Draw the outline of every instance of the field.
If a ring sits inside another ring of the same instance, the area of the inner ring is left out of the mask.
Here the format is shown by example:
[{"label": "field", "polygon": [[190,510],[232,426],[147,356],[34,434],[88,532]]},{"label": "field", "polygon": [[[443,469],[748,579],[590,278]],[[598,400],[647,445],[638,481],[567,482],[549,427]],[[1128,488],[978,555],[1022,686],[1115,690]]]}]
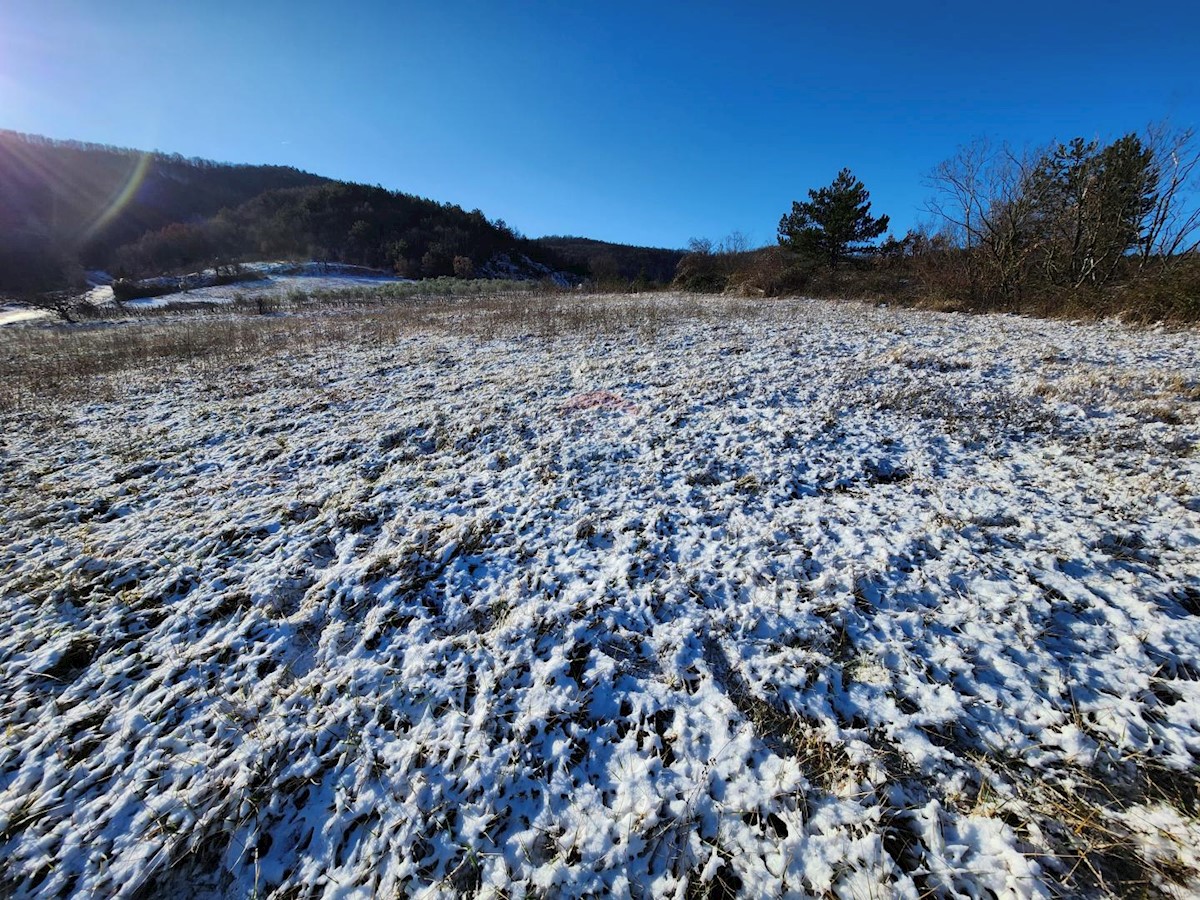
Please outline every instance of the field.
[{"label": "field", "polygon": [[134,318],[70,329],[18,326],[0,329],[0,892],[17,897],[919,897],[1196,896],[1200,891],[1200,361],[1197,332],[904,311],[850,303],[550,295],[308,306],[261,317],[244,311]]}]

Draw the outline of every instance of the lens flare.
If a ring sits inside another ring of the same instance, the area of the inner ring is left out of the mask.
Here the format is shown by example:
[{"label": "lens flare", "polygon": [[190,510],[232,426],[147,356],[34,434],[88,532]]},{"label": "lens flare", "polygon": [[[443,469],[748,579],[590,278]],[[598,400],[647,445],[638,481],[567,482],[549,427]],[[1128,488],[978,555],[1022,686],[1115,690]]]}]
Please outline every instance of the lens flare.
[{"label": "lens flare", "polygon": [[112,196],[91,222],[85,227],[80,236],[80,243],[85,244],[102,231],[121,211],[133,199],[144,180],[153,159],[153,154],[144,152],[139,155],[136,163],[130,170],[125,182]]}]

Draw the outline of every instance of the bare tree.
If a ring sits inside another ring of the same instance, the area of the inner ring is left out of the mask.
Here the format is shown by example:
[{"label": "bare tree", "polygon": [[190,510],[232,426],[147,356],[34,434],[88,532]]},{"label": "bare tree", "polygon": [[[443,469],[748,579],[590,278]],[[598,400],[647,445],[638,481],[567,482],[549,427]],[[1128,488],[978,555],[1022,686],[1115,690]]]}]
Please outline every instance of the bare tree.
[{"label": "bare tree", "polygon": [[739,230],[733,230],[718,246],[719,252],[725,255],[734,256],[748,252],[750,248],[750,242],[748,237]]},{"label": "bare tree", "polygon": [[63,290],[39,293],[34,295],[27,295],[16,299],[18,304],[27,308],[41,310],[52,313],[65,323],[73,324],[77,322],[76,315],[94,309],[85,297],[77,292]]},{"label": "bare tree", "polygon": [[959,148],[955,156],[938,165],[927,180],[935,192],[928,204],[929,211],[949,225],[946,230],[965,252],[962,256],[974,300],[981,294],[998,294],[1009,300],[1019,300],[1025,277],[1040,246],[1035,221],[1039,207],[1032,177],[1038,155],[1018,155],[1006,145],[996,147],[984,138]]},{"label": "bare tree", "polygon": [[1153,207],[1143,226],[1141,240],[1137,250],[1139,271],[1143,271],[1152,264],[1165,268],[1171,267],[1182,255],[1200,249],[1200,207],[1193,198],[1200,189],[1200,148],[1193,128],[1177,129],[1163,121],[1147,127],[1144,142],[1152,154],[1151,168],[1156,181],[1157,193]]},{"label": "bare tree", "polygon": [[687,290],[707,292],[725,291],[744,263],[744,256],[750,251],[750,240],[741,232],[735,230],[722,240],[714,243],[711,239],[694,237],[689,240],[687,252],[676,267],[675,284]]}]

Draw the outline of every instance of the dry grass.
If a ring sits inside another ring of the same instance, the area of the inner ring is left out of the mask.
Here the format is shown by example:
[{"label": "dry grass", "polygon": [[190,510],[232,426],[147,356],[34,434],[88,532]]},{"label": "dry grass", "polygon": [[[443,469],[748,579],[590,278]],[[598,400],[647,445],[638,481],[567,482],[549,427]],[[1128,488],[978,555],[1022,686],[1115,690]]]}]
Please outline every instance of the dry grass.
[{"label": "dry grass", "polygon": [[[353,348],[370,363],[361,372],[371,374],[394,342],[436,335],[535,342],[565,336],[619,336],[632,335],[678,348],[670,324],[690,319],[717,336],[707,352],[742,352],[757,332],[739,326],[768,310],[800,316],[799,308],[767,301],[652,295],[643,297],[505,293],[500,295],[383,297],[360,290],[324,297],[289,297],[270,315],[258,315],[252,304],[215,311],[168,312],[73,327],[20,327],[0,331],[0,414],[12,410],[64,415],[70,399],[118,395],[126,381],[142,384],[195,375],[221,385],[224,398],[252,398],[288,367],[258,364],[310,353],[331,357]],[[1171,857],[1149,854],[1128,819],[1140,806],[1168,806],[1189,822],[1196,822],[1196,778],[1156,768],[1150,758],[1112,756],[1106,768],[1067,768],[1035,773],[1017,757],[972,752],[961,735],[945,730],[942,744],[968,756],[974,776],[952,803],[958,816],[1000,818],[1019,835],[1022,852],[1041,860],[1060,896],[1159,896],[1159,886],[1187,885],[1194,873]],[[816,798],[872,790],[868,783],[897,785],[911,800],[879,800],[881,845],[922,896],[944,892],[925,875],[938,850],[926,844],[915,818],[923,800],[937,794],[892,741],[845,718],[837,726],[870,748],[849,753],[833,727],[790,707],[770,684],[754,681],[725,648],[734,645],[732,631],[726,640],[707,639],[703,660],[736,711],[774,754],[797,762]],[[859,386],[851,396],[860,409],[894,412],[942,432],[984,439],[1004,431],[1053,433],[1056,420],[1019,390],[980,388],[985,377],[978,357],[907,344],[841,362],[841,375]],[[372,550],[360,566],[363,583],[395,577],[416,597],[456,558],[483,555],[496,545],[496,520],[482,514],[415,531],[405,542]],[[1040,382],[1027,390],[1035,397],[1076,396],[1145,406],[1144,416],[1169,423],[1200,396],[1190,375],[1105,371]],[[162,841],[185,861],[199,847],[249,832],[251,815],[235,820],[234,800],[257,816],[272,775],[254,768],[210,813],[237,824],[214,834],[197,825],[190,845]],[[352,488],[327,500],[331,527],[347,533],[378,531],[385,507],[373,501],[375,474],[359,468]],[[744,893],[734,854],[715,838],[705,843],[721,860],[690,874],[681,892],[690,897],[725,898]],[[152,458],[148,430],[112,422],[99,442],[112,442],[112,485],[136,484],[140,462]],[[827,664],[855,683],[873,684],[874,657],[856,648],[844,620],[831,622]],[[64,681],[92,663],[98,645],[85,634],[64,639],[64,653],[46,675]],[[129,602],[108,573],[61,587],[63,598],[95,598],[96,605]],[[696,826],[691,809],[649,832],[647,842],[682,861],[683,836]],[[787,812],[716,804],[713,808],[768,835],[785,832]],[[262,608],[262,618],[277,623],[296,609],[312,580],[281,588]],[[871,468],[847,483],[856,492],[918,478],[909,468]],[[260,742],[253,710],[236,696],[219,712],[233,731]],[[673,754],[670,718],[654,714],[633,722],[639,737]],[[468,635],[522,614],[502,597],[469,620]],[[369,438],[398,462],[413,437],[407,429],[381,429]],[[407,624],[403,611],[379,609],[369,626],[375,645]],[[215,533],[223,555],[249,553],[252,532],[230,528]],[[31,794],[9,822],[10,832],[46,815],[44,795]],[[573,524],[574,539],[585,542],[605,532],[605,519],[592,511]],[[474,886],[477,863],[468,855],[445,876],[455,889]],[[770,496],[770,478],[749,474],[727,479],[736,491]],[[421,438],[440,448],[452,444],[456,433],[431,416]],[[572,644],[571,675],[581,690],[590,647]],[[65,752],[87,755],[96,728],[79,725]],[[1137,562],[1144,545],[1121,536],[1106,553]],[[872,614],[866,579],[854,578],[853,601],[864,618]],[[250,593],[232,592],[218,601],[238,616],[252,607]],[[318,507],[298,502],[285,513],[290,522],[317,517]],[[566,402],[602,406],[618,396],[597,390]],[[313,378],[307,402],[318,408],[334,395]],[[547,839],[549,851],[569,858],[575,847],[562,834]],[[49,588],[24,574],[10,589],[49,594]],[[718,489],[723,480],[701,468],[691,485]],[[82,500],[79,523],[108,509]],[[344,444],[320,459],[323,465],[343,462]],[[945,521],[961,532],[973,521],[965,517]],[[896,334],[899,326],[882,320],[879,333]],[[17,888],[0,874],[0,895]],[[597,366],[609,366],[613,357],[605,352]],[[165,815],[162,831],[179,827]],[[990,528],[1010,520],[988,519]]]},{"label": "dry grass", "polygon": [[[1125,758],[1115,757],[1090,769],[1073,767],[1046,777],[1034,777],[1016,761],[1006,761],[1002,756],[977,760],[981,772],[991,772],[981,783],[976,812],[999,814],[1040,847],[1041,854],[1063,869],[1063,882],[1082,894],[1124,898],[1172,897],[1169,887],[1186,890],[1194,888],[1194,873],[1174,858],[1157,858],[1145,850],[1130,826],[1139,809],[1162,805],[1193,821],[1197,802],[1197,784],[1194,774],[1167,770],[1138,754]],[[998,793],[989,788],[989,780],[1005,785]]]},{"label": "dry grass", "polygon": [[308,352],[340,345],[385,346],[406,335],[441,332],[485,339],[638,332],[650,340],[667,321],[703,316],[724,320],[755,314],[755,304],[744,300],[700,298],[661,294],[638,297],[514,291],[466,296],[398,292],[402,285],[385,290],[364,288],[289,297],[276,302],[278,311],[260,316],[255,301],[238,301],[229,307],[156,310],[79,325],[39,325],[0,329],[0,409],[43,408],[58,399],[109,398],[124,375],[134,372],[171,373],[183,370],[193,373],[224,368],[231,359],[249,362],[274,354]]}]

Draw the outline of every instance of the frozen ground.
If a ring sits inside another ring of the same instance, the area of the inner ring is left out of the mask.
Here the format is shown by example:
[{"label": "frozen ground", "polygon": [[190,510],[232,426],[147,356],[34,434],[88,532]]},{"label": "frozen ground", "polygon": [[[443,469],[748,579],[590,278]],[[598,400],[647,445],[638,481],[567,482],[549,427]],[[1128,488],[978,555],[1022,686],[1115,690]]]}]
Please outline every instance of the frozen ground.
[{"label": "frozen ground", "polygon": [[312,343],[239,362],[128,373],[93,398],[0,412],[0,859],[0,894],[55,897],[442,897],[904,897],[1195,896],[1200,889],[1196,764],[1200,756],[1200,374],[1196,335],[994,317],[943,316],[802,301],[722,308],[719,301],[590,299],[604,326],[542,337],[534,319],[483,337],[449,327],[409,332],[359,345]]}]

